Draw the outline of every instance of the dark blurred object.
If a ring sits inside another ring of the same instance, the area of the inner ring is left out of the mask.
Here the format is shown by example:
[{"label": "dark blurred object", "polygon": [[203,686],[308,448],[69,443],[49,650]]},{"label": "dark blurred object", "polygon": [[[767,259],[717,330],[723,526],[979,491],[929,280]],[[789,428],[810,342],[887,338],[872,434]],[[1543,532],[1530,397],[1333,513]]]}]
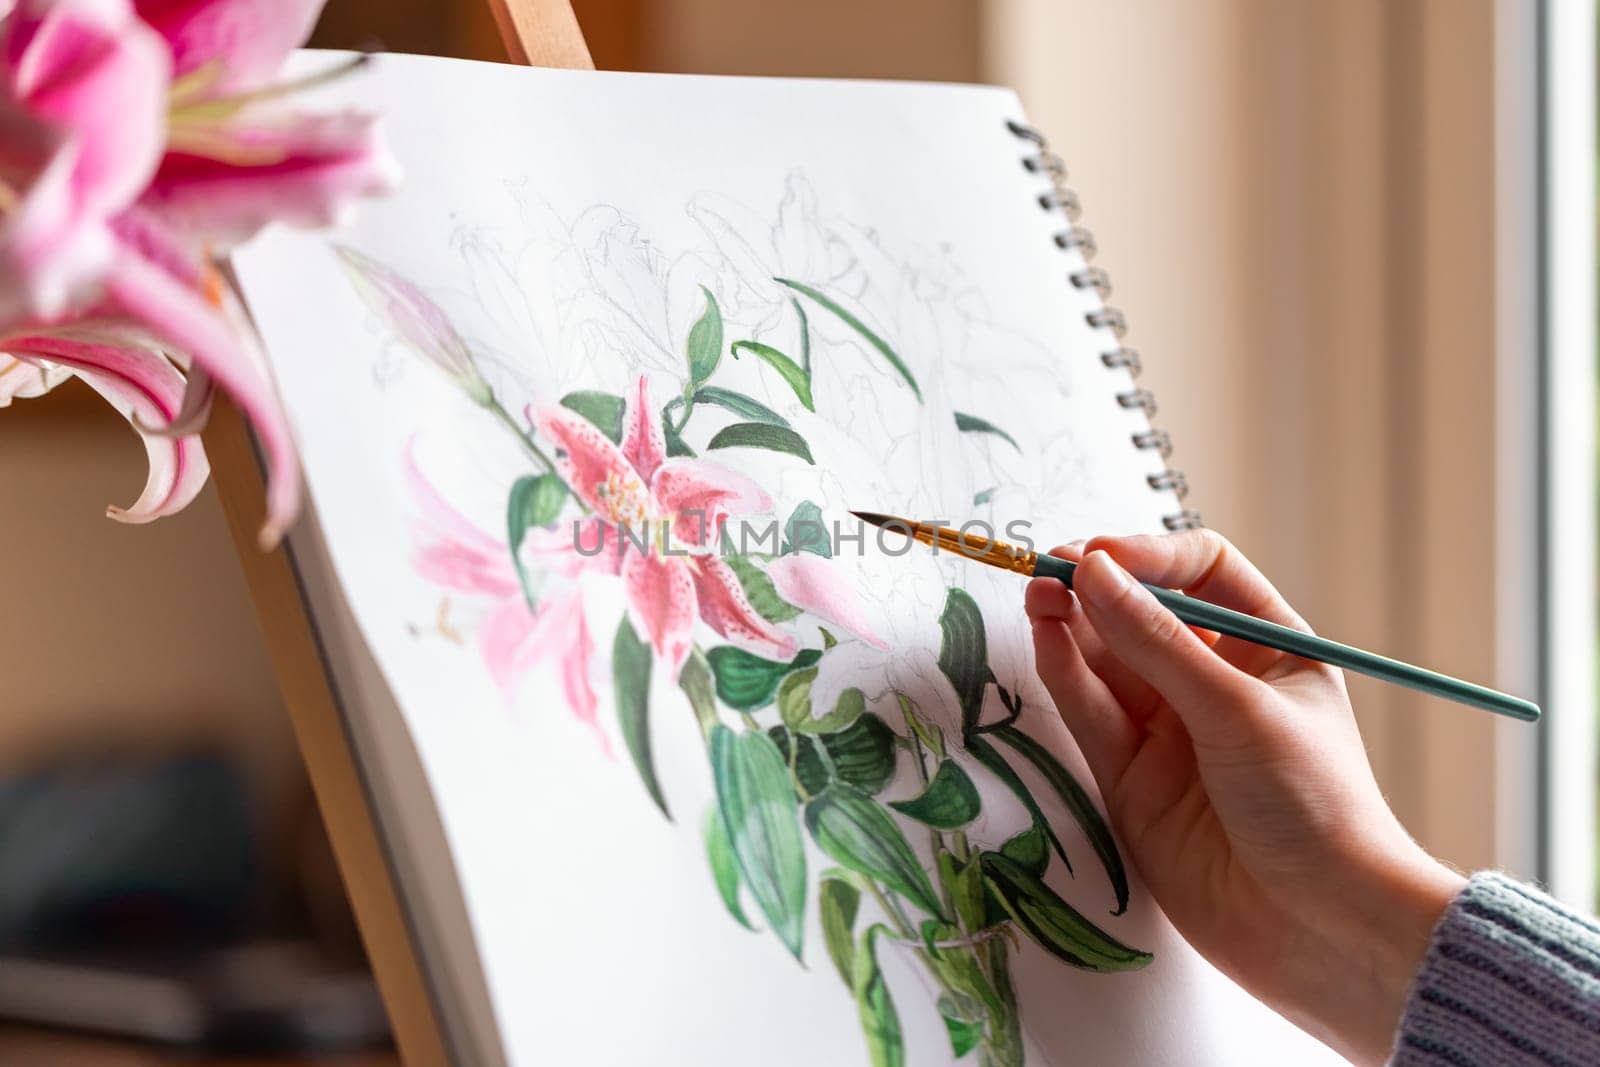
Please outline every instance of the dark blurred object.
[{"label": "dark blurred object", "polygon": [[382,1042],[388,1033],[383,1004],[367,972],[332,966],[312,941],[265,942],[179,953],[165,958],[148,953],[124,954],[86,950],[68,954],[0,956],[0,1016],[36,1024],[83,1029],[217,1051],[259,1054],[278,1052],[327,1052],[370,1048]]},{"label": "dark blurred object", "polygon": [[244,914],[256,848],[243,784],[229,767],[208,757],[185,757],[172,762],[131,766],[97,763],[25,774],[0,781],[0,949],[63,948],[80,944],[170,947],[213,940],[238,925]]},{"label": "dark blurred object", "polygon": [[132,1036],[175,1044],[254,1053],[365,1048],[382,1041],[387,1032],[381,1001],[357,953],[327,949],[307,935],[307,915],[264,905],[255,873],[264,867],[244,784],[227,764],[211,757],[193,756],[160,763],[129,766],[100,762],[0,779],[0,1017]]}]

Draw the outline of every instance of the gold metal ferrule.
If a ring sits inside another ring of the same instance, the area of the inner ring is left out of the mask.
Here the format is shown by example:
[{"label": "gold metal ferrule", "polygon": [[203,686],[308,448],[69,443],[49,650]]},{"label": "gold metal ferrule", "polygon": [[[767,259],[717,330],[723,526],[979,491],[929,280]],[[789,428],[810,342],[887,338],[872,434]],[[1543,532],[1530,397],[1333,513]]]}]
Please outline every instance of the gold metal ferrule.
[{"label": "gold metal ferrule", "polygon": [[979,562],[1005,570],[1029,576],[1034,575],[1038,554],[998,540],[970,534],[964,534],[957,529],[935,526],[893,516],[856,512],[858,516],[885,529],[904,533],[919,542],[941,551],[948,551]]}]

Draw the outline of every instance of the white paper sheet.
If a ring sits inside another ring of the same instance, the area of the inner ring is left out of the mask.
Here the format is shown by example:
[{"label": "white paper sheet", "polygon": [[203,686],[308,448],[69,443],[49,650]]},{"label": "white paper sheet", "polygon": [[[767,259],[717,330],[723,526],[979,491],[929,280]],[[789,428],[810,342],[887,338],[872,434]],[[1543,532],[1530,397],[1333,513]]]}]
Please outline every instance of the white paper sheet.
[{"label": "white paper sheet", "polygon": [[[684,558],[653,553],[621,574],[572,550],[572,522],[598,517],[655,517],[725,490],[754,529],[815,513],[854,532],[848,507],[945,520],[1031,521],[1040,547],[1092,533],[1156,529],[1177,502],[1143,482],[1159,463],[1128,440],[1144,423],[1113,400],[1130,382],[1097,358],[1116,339],[1083,323],[1095,299],[1065,283],[1077,259],[1060,251],[1007,119],[1022,117],[1010,92],[971,87],[591,74],[383,56],[373,72],[329,90],[384,112],[407,185],[337,235],[267,234],[236,261],[302,448],[312,500],[346,596],[404,714],[446,829],[507,1059],[516,1063],[869,1063],[863,1012],[825,947],[818,902],[859,896],[854,935],[884,923],[862,982],[887,993],[908,1064],[952,1063],[959,1043],[986,1040],[960,1062],[1303,1063],[1332,1055],[1247,997],[1192,954],[1132,874],[1122,915],[1107,865],[1033,764],[996,732],[964,734],[962,705],[941,658],[941,619],[981,614],[989,670],[978,725],[1016,717],[1092,793],[1092,782],[1033,673],[1020,578],[916,550],[894,559],[872,535],[824,556],[760,546],[737,567],[783,574],[792,597],[822,611],[751,622],[690,530]],[[1004,1011],[980,1011],[919,944],[924,878],[946,920],[962,919],[941,889],[933,841],[958,854],[992,851],[1031,825],[1027,808],[965,743],[974,736],[1001,753],[1047,816],[1076,875],[1046,850],[1043,883],[1115,943],[1152,954],[1146,966],[1107,974],[1067,966],[1010,921],[932,929],[952,968],[990,965],[1006,945]],[[734,795],[774,750],[775,705],[740,714],[721,694],[699,717],[672,673],[686,649],[691,679],[709,653],[737,690],[733,647],[775,660],[816,650],[811,715],[854,705],[900,736],[889,782],[869,798],[882,762],[862,718],[832,768],[816,761],[807,798]],[[982,811],[960,831],[935,831],[887,805],[922,793],[902,694],[974,789]],[[647,424],[617,447],[583,438],[558,401],[580,390],[627,398],[625,421],[636,420],[643,377],[651,422],[671,421],[694,456],[656,461]],[[652,799],[618,712],[612,652],[624,619],[649,651],[648,756],[670,821]],[[535,449],[572,482],[609,463],[606,491],[558,495],[553,526],[526,535],[520,576],[508,548],[508,495],[544,469]],[[825,837],[865,804],[896,828],[870,837],[878,858],[823,854],[806,806]],[[720,896],[702,834],[708,820],[729,837],[743,927]],[[868,1030],[888,1028],[882,997],[866,989]],[[714,785],[713,750],[723,753],[724,788]],[[824,877],[854,861],[854,880]]]}]

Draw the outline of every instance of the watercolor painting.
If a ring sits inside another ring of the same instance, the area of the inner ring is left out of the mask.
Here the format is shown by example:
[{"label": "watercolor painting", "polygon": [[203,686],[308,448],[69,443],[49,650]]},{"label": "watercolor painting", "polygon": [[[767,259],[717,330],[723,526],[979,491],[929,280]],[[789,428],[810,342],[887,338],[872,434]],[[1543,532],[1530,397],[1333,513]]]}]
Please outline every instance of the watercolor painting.
[{"label": "watercolor painting", "polygon": [[[979,602],[952,584],[935,607],[942,637],[932,671],[906,665],[841,545],[860,525],[834,502],[793,497],[786,473],[817,466],[819,414],[838,427],[882,417],[882,407],[830,374],[867,375],[914,419],[939,409],[942,455],[927,459],[928,479],[954,454],[967,466],[974,509],[989,503],[1006,478],[994,449],[1028,460],[1001,414],[930,406],[911,359],[920,331],[949,330],[932,314],[887,324],[864,309],[863,294],[909,281],[903,269],[873,258],[871,232],[820,225],[814,194],[792,175],[774,217],[705,197],[687,206],[707,242],[669,261],[613,208],[598,208],[566,227],[569,289],[555,293],[561,315],[538,315],[513,274],[471,237],[461,243],[477,305],[501,309],[493,335],[467,338],[431,292],[375,256],[344,245],[336,251],[355,290],[393,341],[443,375],[522,456],[523,470],[503,485],[504,527],[487,529],[467,516],[408,450],[398,461],[412,507],[413,568],[443,596],[435,628],[478,658],[511,705],[530,674],[542,678],[602,751],[634,769],[643,803],[702,827],[707,884],[729,916],[823,979],[830,971],[854,1003],[866,1049],[876,1066],[905,1062],[901,1017],[880,961],[888,951],[912,957],[947,1029],[950,1055],[988,1065],[1021,1065],[1026,1056],[1011,967],[1021,945],[1032,944],[1066,967],[1104,973],[1142,969],[1153,957],[1116,936],[1131,888],[1116,844],[1090,793],[1031,729],[1056,713],[1025,699],[1015,663],[992,661]],[[702,811],[673,810],[662,788],[652,742],[663,716],[691,716],[702,742],[709,803]],[[604,375],[549,396],[534,396],[498,370],[561,348],[584,350]],[[996,841],[983,832],[985,798],[999,793],[1022,805],[1029,826]],[[1096,884],[1107,914],[1092,920],[1051,886],[1062,878]],[[604,585],[624,608],[599,626],[585,599]],[[1055,828],[1072,821],[1089,847],[1069,849]],[[759,478],[732,460],[754,452],[767,457]],[[923,296],[914,306],[941,309],[951,302]],[[617,367],[633,368],[619,389]]]}]

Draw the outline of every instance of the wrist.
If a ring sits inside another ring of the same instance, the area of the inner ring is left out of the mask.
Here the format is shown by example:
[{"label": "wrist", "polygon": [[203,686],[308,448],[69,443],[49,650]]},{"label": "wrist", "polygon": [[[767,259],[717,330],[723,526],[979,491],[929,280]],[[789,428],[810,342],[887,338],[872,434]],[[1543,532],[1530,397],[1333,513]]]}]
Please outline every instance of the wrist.
[{"label": "wrist", "polygon": [[1338,955],[1340,976],[1327,976],[1345,987],[1334,997],[1325,989],[1319,1000],[1331,1009],[1319,1021],[1325,1037],[1355,1062],[1385,1062],[1391,1052],[1394,1036],[1439,920],[1467,880],[1406,838],[1403,845],[1355,857],[1349,879],[1341,879],[1336,900],[1330,900],[1320,922],[1322,943]]}]

